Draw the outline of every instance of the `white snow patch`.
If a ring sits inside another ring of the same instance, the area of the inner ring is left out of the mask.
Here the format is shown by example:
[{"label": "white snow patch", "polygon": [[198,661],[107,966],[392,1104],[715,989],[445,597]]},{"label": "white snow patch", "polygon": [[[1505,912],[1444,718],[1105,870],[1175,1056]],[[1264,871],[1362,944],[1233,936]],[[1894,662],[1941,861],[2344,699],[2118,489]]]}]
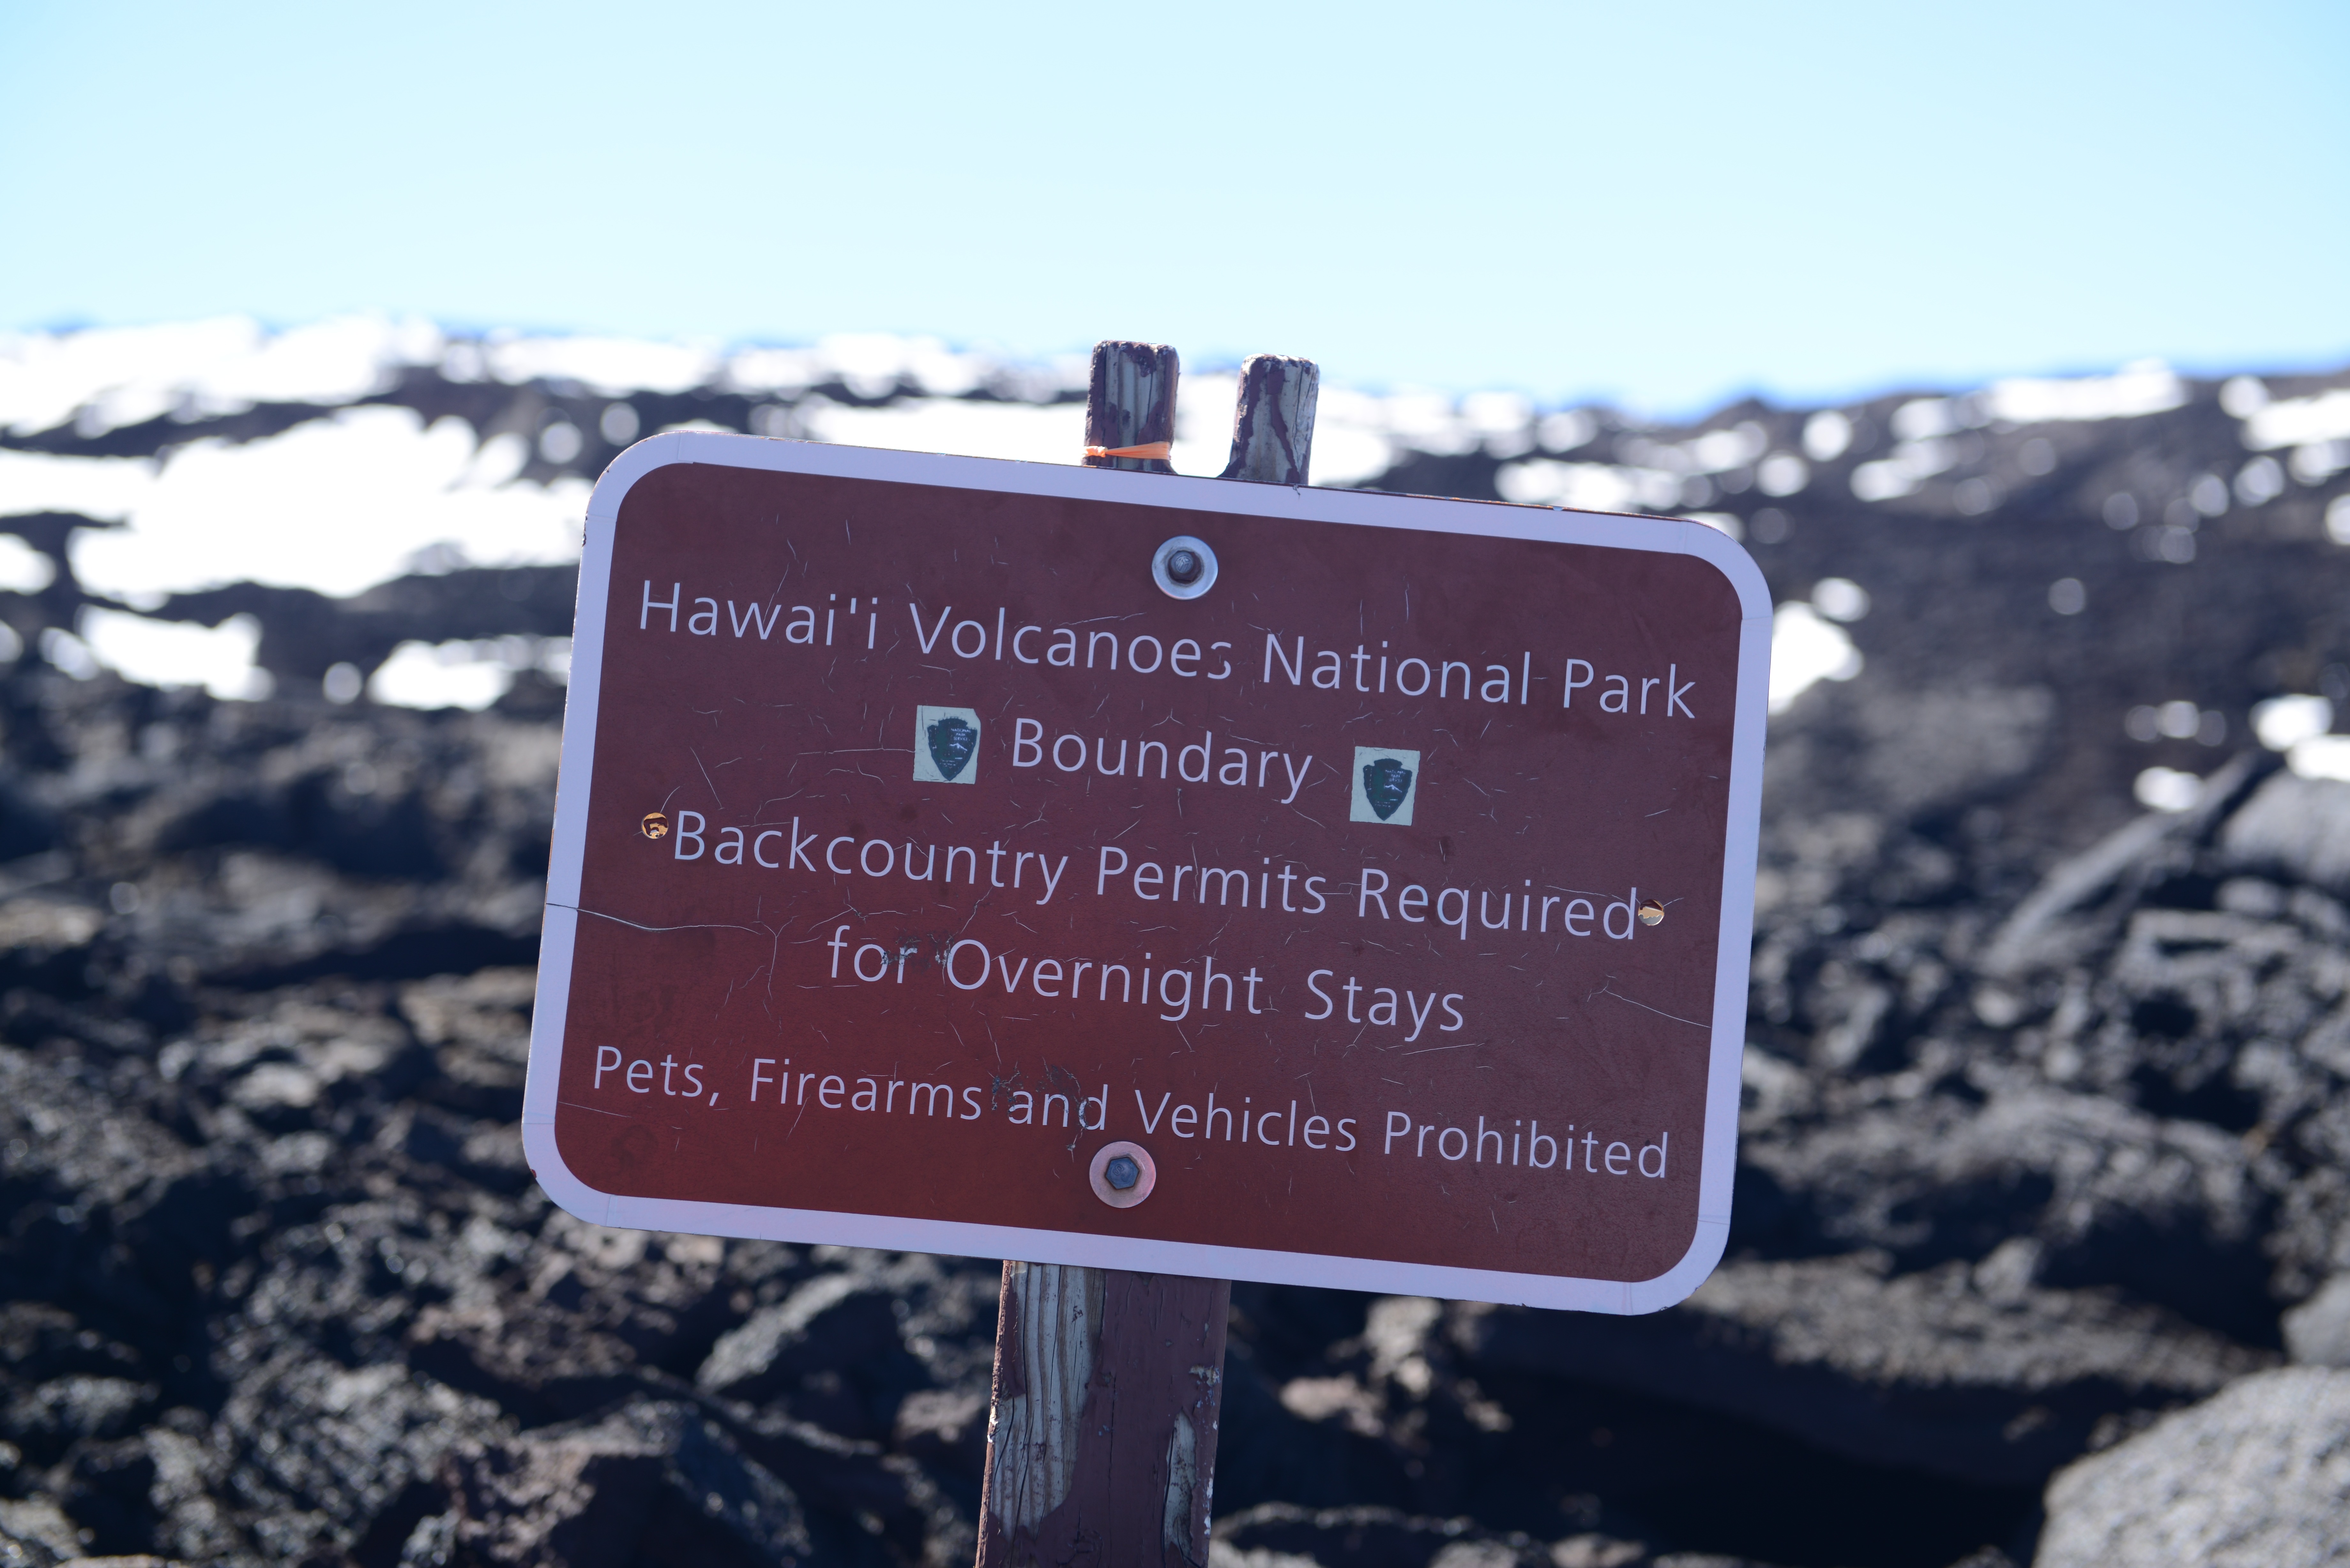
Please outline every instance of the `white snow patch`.
[{"label": "white snow patch", "polygon": [[1072,464],[1083,459],[1085,412],[1080,404],[1035,405],[938,399],[909,399],[885,407],[865,408],[838,404],[819,397],[801,400],[795,411],[801,425],[813,439],[850,445]]},{"label": "white snow patch", "polygon": [[0,514],[63,511],[109,522],[126,519],[140,500],[151,493],[157,464],[144,458],[93,458],[0,450]]},{"label": "white snow patch", "polygon": [[1185,372],[1180,379],[1175,435],[1170,461],[1178,473],[1205,476],[1221,474],[1230,459],[1232,436],[1239,389],[1238,372]]},{"label": "white snow patch", "polygon": [[1993,383],[1987,395],[1988,410],[1993,420],[2017,425],[2053,421],[2085,421],[2143,416],[2182,407],[2188,400],[2188,387],[2168,367],[2157,359],[2133,362],[2111,376],[2068,379],[2007,379]]},{"label": "white snow patch", "polygon": [[1577,434],[1575,431],[1534,425],[1532,405],[1513,393],[1478,394],[1458,406],[1444,394],[1415,389],[1382,395],[1325,387],[1319,394],[1312,476],[1315,483],[1336,486],[1358,483],[1388,471],[1404,448],[1436,455],[1461,455],[1487,445],[1499,455],[1523,452],[1538,437],[1556,446],[1552,438]]},{"label": "white snow patch", "polygon": [[1681,477],[1666,470],[1539,459],[1503,465],[1496,473],[1496,487],[1504,500],[1523,504],[1555,505],[1587,511],[1628,512],[1643,509],[1660,510],[1674,505],[1681,492]]},{"label": "white snow patch", "polygon": [[2241,439],[2252,451],[2270,451],[2287,446],[2300,446],[2316,442],[2350,440],[2350,389],[2335,389],[2314,396],[2270,401],[2251,410],[2245,419]]},{"label": "white snow patch", "polygon": [[2153,766],[2141,771],[2134,781],[2133,793],[2139,803],[2150,809],[2168,813],[2179,813],[2190,809],[2201,796],[2202,780],[2194,774],[2161,766]]},{"label": "white snow patch", "polygon": [[1398,453],[1378,399],[1366,393],[1326,387],[1319,391],[1311,475],[1315,483],[1335,486],[1356,484],[1378,476],[1392,466]]},{"label": "white snow patch", "polygon": [[1532,400],[1515,392],[1478,392],[1462,398],[1459,410],[1463,422],[1482,438],[1516,435],[1530,430],[1535,418]]},{"label": "white snow patch", "polygon": [[369,682],[368,691],[378,703],[417,709],[462,708],[477,711],[492,705],[511,688],[515,672],[497,660],[476,659],[472,643],[458,641],[435,646],[412,639],[400,644]]},{"label": "white snow patch", "polygon": [[796,393],[827,379],[824,359],[812,348],[753,348],[736,353],[726,361],[725,383],[733,389],[750,396],[781,393]]},{"label": "white snow patch", "polygon": [[461,708],[474,711],[485,709],[507,692],[518,672],[535,668],[561,682],[567,682],[571,653],[571,639],[510,636],[476,641],[456,640],[436,645],[412,640],[400,644],[368,682],[367,691],[378,703],[417,709]]},{"label": "white snow patch", "polygon": [[1569,410],[1545,416],[1538,424],[1537,432],[1541,444],[1549,450],[1560,452],[1571,451],[1586,443],[1597,434],[1597,420],[1588,411],[1582,410]]},{"label": "white snow patch", "polygon": [[2270,393],[2264,382],[2251,375],[2238,375],[2228,379],[2220,389],[2219,400],[2224,412],[2240,420],[2247,419],[2270,401]]},{"label": "white snow patch", "polygon": [[512,385],[536,379],[570,380],[599,395],[615,396],[630,391],[681,392],[716,380],[722,363],[714,347],[581,336],[541,337],[494,335],[481,345],[480,354],[486,371],[499,380]]},{"label": "white snow patch", "polygon": [[1809,466],[1803,458],[1788,452],[1776,452],[1763,459],[1757,468],[1757,486],[1768,496],[1783,497],[1797,493],[1808,484],[1810,475]]},{"label": "white snow patch", "polygon": [[201,685],[218,699],[249,701],[265,698],[271,691],[271,677],[254,664],[262,629],[253,615],[233,615],[216,628],[160,620],[96,607],[83,608],[78,623],[78,634],[97,661],[130,681],[157,687]]},{"label": "white snow patch", "polygon": [[2247,506],[2262,506],[2283,493],[2285,486],[2284,471],[2273,457],[2263,455],[2251,459],[2239,472],[2234,483],[2235,494]]},{"label": "white snow patch", "polygon": [[1774,612],[1770,674],[1769,706],[1773,712],[1783,711],[1805,691],[1822,680],[1847,681],[1861,672],[1865,659],[1841,627],[1824,618],[1807,602],[1782,604]]},{"label": "white snow patch", "polygon": [[47,588],[55,581],[55,566],[50,558],[15,535],[0,535],[0,589],[25,594],[36,594]]},{"label": "white snow patch", "polygon": [[1807,455],[1814,462],[1829,462],[1840,456],[1850,447],[1856,432],[1851,420],[1841,412],[1830,410],[1814,413],[1806,421],[1803,434],[1803,442]]},{"label": "white snow patch", "polygon": [[576,562],[589,484],[568,476],[545,486],[514,481],[529,452],[521,436],[508,433],[476,447],[471,426],[452,417],[425,427],[419,414],[401,407],[351,408],[248,444],[203,440],[173,450],[161,470],[128,460],[47,458],[46,467],[19,470],[26,454],[0,454],[0,506],[26,511],[19,491],[43,490],[43,507],[127,521],[128,527],[77,532],[68,548],[76,572],[87,589],[136,605],[153,605],[168,594],[248,581],[345,597],[400,576],[429,547],[442,560],[494,566]]},{"label": "white snow patch", "polygon": [[2294,448],[2288,465],[2294,478],[2306,486],[2321,485],[2345,468],[2350,468],[2350,438],[2309,442]]},{"label": "white snow patch", "polygon": [[2295,743],[2287,753],[2288,766],[2293,773],[2303,778],[2350,782],[2350,735],[2324,734],[2309,737]]},{"label": "white snow patch", "polygon": [[52,627],[41,631],[38,641],[42,656],[50,665],[76,680],[89,680],[101,674],[102,667],[82,639],[60,628]]},{"label": "white snow patch", "polygon": [[1372,401],[1378,416],[1388,431],[1405,439],[1416,450],[1437,455],[1451,456],[1465,454],[1482,445],[1482,434],[1461,415],[1451,397],[1432,390],[1406,389]]},{"label": "white snow patch", "polygon": [[1809,602],[1819,614],[1838,622],[1850,623],[1864,618],[1871,607],[1870,597],[1860,585],[1845,576],[1830,576],[1815,584]]},{"label": "white snow patch", "polygon": [[1960,426],[1950,400],[1940,398],[1912,400],[1896,410],[1890,421],[1891,428],[1898,438],[1907,441],[1920,440],[1953,434]]},{"label": "white snow patch", "polygon": [[1872,503],[1899,498],[1914,493],[1926,480],[1956,467],[1959,456],[1954,442],[1940,437],[1932,437],[1901,442],[1887,458],[1862,463],[1854,468],[1850,482],[1855,496]]},{"label": "white snow patch", "polygon": [[1706,431],[1683,444],[1689,454],[1692,470],[1704,473],[1721,472],[1752,464],[1768,449],[1768,436],[1759,423],[1749,420],[1731,428]]},{"label": "white snow patch", "polygon": [[369,315],[337,317],[274,335],[242,317],[142,327],[0,336],[0,423],[19,435],[56,428],[70,420],[86,438],[166,415],[184,420],[233,415],[261,403],[341,404],[388,389],[403,367],[438,360],[444,346],[441,332],[428,322]]},{"label": "white snow patch", "polygon": [[2334,720],[2334,704],[2323,695],[2295,693],[2273,698],[2256,704],[2251,712],[2254,733],[2266,749],[2286,753],[2306,740],[2327,733]]}]

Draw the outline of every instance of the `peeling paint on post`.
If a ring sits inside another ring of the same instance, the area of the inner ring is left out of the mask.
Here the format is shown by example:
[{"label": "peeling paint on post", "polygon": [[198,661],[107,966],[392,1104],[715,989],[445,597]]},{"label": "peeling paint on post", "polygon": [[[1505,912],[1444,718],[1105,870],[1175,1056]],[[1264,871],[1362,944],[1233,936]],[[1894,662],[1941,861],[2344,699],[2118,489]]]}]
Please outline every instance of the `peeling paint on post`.
[{"label": "peeling paint on post", "polygon": [[1091,1388],[1101,1322],[1105,1272],[1083,1268],[1008,1262],[1004,1267],[988,1440],[990,1459],[985,1482],[985,1507],[989,1519],[1009,1541],[1030,1540],[1068,1498],[1083,1442],[1082,1416]]},{"label": "peeling paint on post", "polygon": [[1015,1262],[1004,1269],[978,1562],[984,1568],[1094,1563],[1191,1568],[1207,1561],[1230,1282]]},{"label": "peeling paint on post", "polygon": [[1230,462],[1221,477],[1281,484],[1306,484],[1318,393],[1318,367],[1309,359],[1261,354],[1246,359],[1242,369]]},{"label": "peeling paint on post", "polygon": [[1092,358],[1086,428],[1086,465],[1168,474],[1174,472],[1163,451],[1152,457],[1112,455],[1130,450],[1171,446],[1180,367],[1177,352],[1170,346],[1112,340],[1097,344]]}]

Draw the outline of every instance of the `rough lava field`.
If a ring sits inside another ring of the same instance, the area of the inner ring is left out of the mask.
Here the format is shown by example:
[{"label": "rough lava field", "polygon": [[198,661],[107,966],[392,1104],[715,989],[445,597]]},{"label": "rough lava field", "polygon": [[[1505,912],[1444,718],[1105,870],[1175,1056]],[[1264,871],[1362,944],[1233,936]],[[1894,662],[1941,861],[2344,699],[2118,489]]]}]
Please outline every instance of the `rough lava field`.
[{"label": "rough lava field", "polygon": [[[2350,374],[2196,380],[2146,364],[2106,376],[1895,394],[1830,410],[1736,404],[1684,425],[1496,397],[1325,394],[1316,483],[1700,516],[1745,539],[1781,602],[1735,1224],[1728,1260],[1684,1307],[1631,1320],[1245,1284],[1236,1289],[1216,1498],[1218,1568],[1730,1568],[2350,1563],[2350,735],[2331,732],[2350,702]],[[580,514],[591,478],[628,440],[676,425],[1066,461],[1079,445],[1082,369],[1003,364],[894,338],[749,353],[556,338],[465,338],[364,318],[270,336],[246,323],[0,338],[0,1566],[138,1558],[210,1565],[963,1563],[974,1540],[998,1262],[600,1231],[556,1210],[524,1166],[517,1127]],[[1187,376],[1179,470],[1219,468],[1231,375]]]}]

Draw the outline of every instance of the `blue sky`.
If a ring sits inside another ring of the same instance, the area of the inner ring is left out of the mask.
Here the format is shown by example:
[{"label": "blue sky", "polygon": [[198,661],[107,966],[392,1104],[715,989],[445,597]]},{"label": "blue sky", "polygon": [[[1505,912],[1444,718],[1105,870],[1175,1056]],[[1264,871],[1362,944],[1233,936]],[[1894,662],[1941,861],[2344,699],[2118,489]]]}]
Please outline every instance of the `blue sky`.
[{"label": "blue sky", "polygon": [[1670,412],[1752,389],[1793,400],[2165,358],[2191,369],[2337,366],[2350,350],[2350,7],[2336,3],[1846,5],[58,5],[16,0],[0,16],[0,327],[145,323],[236,311],[287,325],[357,308],[420,313],[448,324],[787,343],[847,331],[915,332],[1040,357],[1113,336],[1166,339],[1200,365],[1263,349],[1312,355],[1337,383],[1609,397]]}]

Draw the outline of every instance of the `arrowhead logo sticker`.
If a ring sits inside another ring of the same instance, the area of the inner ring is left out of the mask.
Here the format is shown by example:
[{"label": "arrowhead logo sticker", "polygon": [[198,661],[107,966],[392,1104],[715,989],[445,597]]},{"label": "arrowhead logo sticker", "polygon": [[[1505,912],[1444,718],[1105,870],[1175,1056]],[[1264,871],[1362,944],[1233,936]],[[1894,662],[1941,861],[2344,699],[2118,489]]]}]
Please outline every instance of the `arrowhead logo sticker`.
[{"label": "arrowhead logo sticker", "polygon": [[1408,797],[1414,774],[1395,757],[1380,757],[1363,768],[1363,787],[1367,802],[1380,821],[1389,820]]},{"label": "arrowhead logo sticker", "polygon": [[1350,821],[1409,826],[1412,825],[1420,765],[1420,753],[1415,750],[1356,747]]},{"label": "arrowhead logo sticker", "polygon": [[960,774],[970,761],[977,741],[978,731],[962,717],[951,716],[928,725],[926,732],[927,746],[932,762],[945,779],[951,782]]},{"label": "arrowhead logo sticker", "polygon": [[982,732],[981,721],[973,709],[917,706],[913,774],[915,781],[946,784],[972,784],[976,782],[978,748]]}]

